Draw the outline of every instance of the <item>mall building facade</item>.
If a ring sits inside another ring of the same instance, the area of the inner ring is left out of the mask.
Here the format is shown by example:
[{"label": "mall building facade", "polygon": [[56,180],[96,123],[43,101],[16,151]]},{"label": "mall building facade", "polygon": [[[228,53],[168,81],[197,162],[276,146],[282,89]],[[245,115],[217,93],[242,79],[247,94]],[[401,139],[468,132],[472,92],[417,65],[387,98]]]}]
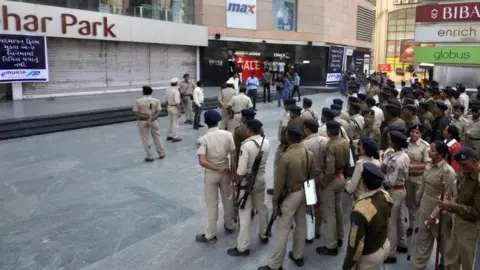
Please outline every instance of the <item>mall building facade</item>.
[{"label": "mall building facade", "polygon": [[[9,87],[14,99],[29,99],[139,91],[141,85],[150,85],[156,89],[164,89],[171,77],[179,77],[188,72],[195,80],[200,79],[208,86],[220,86],[235,70],[246,76],[253,71],[259,78],[265,69],[300,73],[303,85],[326,85],[328,72],[339,72],[346,69],[370,70],[370,55],[375,17],[374,0],[163,0],[38,0],[6,1],[0,0],[0,34],[45,36],[49,78],[47,82],[15,82],[8,84],[0,84],[0,90]],[[332,47],[341,48],[344,53],[331,56]]]}]

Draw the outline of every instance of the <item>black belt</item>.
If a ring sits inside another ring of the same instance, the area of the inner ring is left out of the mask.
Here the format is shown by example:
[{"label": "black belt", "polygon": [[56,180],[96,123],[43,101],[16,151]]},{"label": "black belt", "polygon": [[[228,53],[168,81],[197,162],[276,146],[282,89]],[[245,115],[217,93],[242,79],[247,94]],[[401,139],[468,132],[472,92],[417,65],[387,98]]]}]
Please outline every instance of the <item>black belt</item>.
[{"label": "black belt", "polygon": [[480,140],[480,138],[477,138],[469,137],[469,140],[471,140],[475,141]]}]

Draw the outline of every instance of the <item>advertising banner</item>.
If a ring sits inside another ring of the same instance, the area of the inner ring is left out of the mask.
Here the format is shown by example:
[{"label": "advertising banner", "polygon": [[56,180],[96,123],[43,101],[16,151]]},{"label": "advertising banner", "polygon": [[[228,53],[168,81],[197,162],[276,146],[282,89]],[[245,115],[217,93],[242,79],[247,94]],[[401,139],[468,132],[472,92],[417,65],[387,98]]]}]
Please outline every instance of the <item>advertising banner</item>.
[{"label": "advertising banner", "polygon": [[430,5],[422,5],[416,7],[416,22],[444,22],[467,21],[480,21],[480,2],[473,2],[471,3],[458,3],[452,4]]},{"label": "advertising banner", "polygon": [[401,41],[400,50],[400,56],[399,58],[400,62],[407,63],[413,63],[414,61],[414,49],[417,47],[433,47],[436,45],[434,44],[424,44],[416,42],[413,40],[403,40]]},{"label": "advertising banner", "polygon": [[242,69],[241,78],[241,80],[245,82],[251,74],[253,71],[258,79],[261,79],[263,71],[264,71],[264,64],[262,59],[259,54],[256,54],[253,52],[249,53],[241,54],[235,54],[234,59],[235,66],[241,65]]},{"label": "advertising banner", "polygon": [[377,66],[377,70],[383,72],[389,72],[393,69],[392,68],[391,64],[378,64]]},{"label": "advertising banner", "polygon": [[417,62],[437,63],[452,64],[476,64],[476,65],[480,64],[480,47],[415,47],[415,53],[414,60]]},{"label": "advertising banner", "polygon": [[329,84],[336,83],[340,82],[342,74],[343,64],[343,60],[345,51],[344,47],[331,46],[329,52],[329,56],[327,68],[327,74],[326,83]]},{"label": "advertising banner", "polygon": [[0,55],[1,59],[0,64],[0,83],[21,82],[48,82],[49,78],[47,52],[47,44],[46,37],[40,36],[13,35],[5,34],[0,34]]},{"label": "advertising banner", "polygon": [[273,29],[277,30],[290,31],[296,31],[296,10],[297,0],[272,0],[273,22]]},{"label": "advertising banner", "polygon": [[415,29],[415,41],[418,42],[435,42],[433,43],[451,42],[459,43],[463,42],[472,43],[480,41],[480,24],[460,24],[450,25],[438,24],[436,25],[417,25]]},{"label": "advertising banner", "polygon": [[257,19],[256,8],[257,0],[226,0],[227,24],[227,28],[249,29],[256,30],[256,25]]}]

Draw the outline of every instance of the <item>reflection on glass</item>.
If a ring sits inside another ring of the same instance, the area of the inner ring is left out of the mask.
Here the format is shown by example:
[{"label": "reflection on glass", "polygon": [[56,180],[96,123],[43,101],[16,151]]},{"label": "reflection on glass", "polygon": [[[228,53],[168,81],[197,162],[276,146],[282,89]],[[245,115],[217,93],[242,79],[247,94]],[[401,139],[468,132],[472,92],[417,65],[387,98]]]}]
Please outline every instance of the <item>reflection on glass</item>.
[{"label": "reflection on glass", "polygon": [[279,30],[290,31],[296,31],[296,0],[272,0],[273,10],[273,29]]}]

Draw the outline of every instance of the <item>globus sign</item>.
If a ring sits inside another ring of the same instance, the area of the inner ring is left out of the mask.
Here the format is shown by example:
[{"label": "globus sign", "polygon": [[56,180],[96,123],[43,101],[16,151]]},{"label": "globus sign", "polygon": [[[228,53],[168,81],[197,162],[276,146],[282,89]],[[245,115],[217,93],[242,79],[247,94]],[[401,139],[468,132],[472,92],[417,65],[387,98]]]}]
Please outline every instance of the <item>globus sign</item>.
[{"label": "globus sign", "polygon": [[416,22],[443,22],[466,21],[480,21],[480,2],[474,2],[470,3],[443,4],[439,5],[424,5],[416,7]]}]

